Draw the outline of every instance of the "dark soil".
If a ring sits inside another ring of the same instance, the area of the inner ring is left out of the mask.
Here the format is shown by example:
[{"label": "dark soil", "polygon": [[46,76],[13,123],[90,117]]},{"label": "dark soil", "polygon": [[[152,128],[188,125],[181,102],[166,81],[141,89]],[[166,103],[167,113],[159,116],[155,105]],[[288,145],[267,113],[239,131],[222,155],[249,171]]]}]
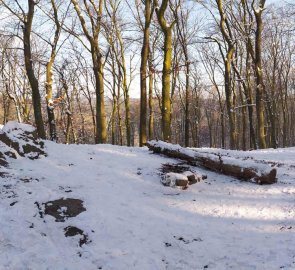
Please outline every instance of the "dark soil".
[{"label": "dark soil", "polygon": [[[64,222],[65,220],[66,219],[70,217],[74,217],[87,210],[85,209],[83,205],[83,201],[78,199],[68,198],[65,199],[63,198],[54,201],[50,201],[44,204],[45,205],[45,209],[44,213],[47,215],[50,215],[56,218],[55,222]],[[61,208],[64,207],[64,210]]]},{"label": "dark soil", "polygon": [[167,173],[171,172],[176,173],[182,173],[186,171],[189,171],[190,169],[191,168],[187,165],[184,165],[184,163],[174,164],[166,163],[168,164],[162,164],[162,168],[161,169],[162,173]]},{"label": "dark soil", "polygon": [[64,229],[65,233],[65,236],[68,237],[72,237],[77,235],[81,235],[82,236],[79,241],[79,246],[81,247],[83,245],[89,243],[87,234],[84,233],[83,230],[80,229],[74,226],[69,226]]}]

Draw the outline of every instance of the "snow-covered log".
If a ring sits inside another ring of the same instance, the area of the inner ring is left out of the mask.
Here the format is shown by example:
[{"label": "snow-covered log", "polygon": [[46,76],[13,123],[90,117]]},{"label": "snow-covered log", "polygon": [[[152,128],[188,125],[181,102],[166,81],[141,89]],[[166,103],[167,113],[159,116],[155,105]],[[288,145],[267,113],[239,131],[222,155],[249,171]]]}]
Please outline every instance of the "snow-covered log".
[{"label": "snow-covered log", "polygon": [[266,184],[272,184],[277,182],[276,176],[277,172],[276,169],[267,164],[263,164],[250,160],[245,161],[232,157],[217,155],[219,154],[203,153],[195,149],[184,148],[178,145],[153,140],[148,142],[147,146],[151,151],[165,155],[169,157],[181,159],[186,161],[194,165],[201,166],[207,169],[221,173],[227,175],[235,177],[241,180],[250,181],[261,185]]}]

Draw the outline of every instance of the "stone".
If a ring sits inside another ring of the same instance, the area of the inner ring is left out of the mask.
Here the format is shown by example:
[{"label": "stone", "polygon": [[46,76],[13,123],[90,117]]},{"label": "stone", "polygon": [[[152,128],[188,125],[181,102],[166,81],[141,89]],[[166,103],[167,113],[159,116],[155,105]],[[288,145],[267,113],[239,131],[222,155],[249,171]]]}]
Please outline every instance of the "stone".
[{"label": "stone", "polygon": [[189,171],[186,171],[183,173],[186,177],[187,175],[188,182],[189,180],[189,185],[195,184],[196,183],[200,181],[200,180],[193,172]]},{"label": "stone", "polygon": [[169,172],[171,173],[167,173],[162,177],[161,181],[163,185],[173,187],[177,186],[182,187],[187,187],[188,183],[189,183],[188,179],[185,175],[177,173]]},{"label": "stone", "polygon": [[176,179],[176,181],[175,185],[181,187],[186,187],[189,183],[188,179]]},{"label": "stone", "polygon": [[[0,141],[4,144],[11,149],[15,150],[20,156],[27,157],[31,159],[37,159],[41,155],[47,156],[44,150],[44,142],[38,138],[37,133],[35,128],[29,125],[13,122],[8,122],[3,128],[0,132]],[[10,157],[15,158],[12,154],[16,155],[10,150]]]},{"label": "stone", "polygon": [[201,181],[202,180],[206,179],[207,177],[206,175],[202,175],[198,173],[196,173],[189,171],[187,171],[183,173],[186,177],[187,176],[189,183],[189,185],[195,184]]}]

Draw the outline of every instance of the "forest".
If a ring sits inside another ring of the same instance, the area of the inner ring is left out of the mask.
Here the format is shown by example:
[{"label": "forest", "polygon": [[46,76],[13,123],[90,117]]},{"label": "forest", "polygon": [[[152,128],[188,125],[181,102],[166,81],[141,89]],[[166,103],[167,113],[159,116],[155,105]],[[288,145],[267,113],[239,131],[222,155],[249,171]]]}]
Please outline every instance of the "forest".
[{"label": "forest", "polygon": [[295,270],[295,0],[0,0],[0,270],[231,270]]},{"label": "forest", "polygon": [[242,0],[205,0],[195,1],[173,0],[153,1],[101,0],[97,1],[23,0],[0,0],[0,48],[1,52],[0,73],[1,114],[0,121],[4,124],[10,120],[36,125],[40,137],[63,143],[108,143],[116,145],[143,146],[148,140],[157,139],[192,147],[213,147],[244,150],[295,146],[295,92],[294,53],[295,5],[290,1]]}]

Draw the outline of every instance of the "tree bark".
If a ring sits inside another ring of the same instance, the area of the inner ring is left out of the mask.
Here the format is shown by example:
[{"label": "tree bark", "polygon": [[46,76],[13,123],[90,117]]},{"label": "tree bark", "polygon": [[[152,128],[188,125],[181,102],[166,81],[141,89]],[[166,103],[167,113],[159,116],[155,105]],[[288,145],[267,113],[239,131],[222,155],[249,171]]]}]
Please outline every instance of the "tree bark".
[{"label": "tree bark", "polygon": [[34,110],[35,124],[36,124],[37,132],[40,138],[45,139],[46,136],[42,114],[41,102],[41,98],[39,90],[39,86],[38,81],[34,73],[33,62],[32,58],[31,45],[31,37],[32,25],[34,14],[34,10],[36,3],[32,0],[28,0],[28,12],[24,22],[23,32],[24,55],[26,72],[29,80],[32,91],[32,98]]},{"label": "tree bark", "polygon": [[150,26],[152,15],[152,7],[151,0],[146,0],[145,3],[145,22],[144,31],[143,44],[141,52],[141,56],[140,77],[140,86],[141,90],[140,99],[140,124],[139,145],[141,146],[145,145],[147,141],[147,76],[148,78],[147,72],[147,68],[149,53],[149,46],[150,30]]},{"label": "tree bark", "polygon": [[222,34],[227,44],[226,56],[223,55],[221,45],[218,43],[223,59],[225,69],[224,72],[224,81],[225,85],[224,86],[226,98],[226,105],[228,116],[229,125],[230,133],[230,149],[236,149],[237,145],[237,133],[236,128],[235,113],[233,103],[232,87],[231,68],[235,50],[232,33],[223,7],[223,0],[216,0],[217,5],[220,17],[220,22],[219,26]]},{"label": "tree bark", "polygon": [[256,85],[256,110],[258,130],[258,141],[260,149],[265,149],[266,147],[265,128],[264,109],[263,94],[264,96],[265,87],[263,82],[262,59],[262,31],[263,29],[262,14],[266,0],[260,0],[258,9],[255,9],[253,2],[251,7],[253,8],[256,20],[255,44],[255,63]]},{"label": "tree bark", "polygon": [[149,99],[148,103],[149,109],[149,138],[150,140],[153,139],[154,135],[154,123],[153,100],[153,91],[154,79],[154,75],[152,71],[152,61],[150,58],[149,63]]},{"label": "tree bark", "polygon": [[93,65],[93,71],[95,78],[96,104],[96,135],[95,142],[99,144],[100,143],[107,143],[107,128],[105,111],[104,94],[104,74],[103,70],[104,68],[103,59],[100,48],[99,43],[99,39],[98,37],[100,32],[102,15],[103,5],[103,0],[98,0],[98,6],[91,0],[91,4],[96,14],[96,20],[91,12],[92,12],[88,5],[86,1],[84,1],[86,12],[90,18],[92,33],[92,35],[90,35],[89,29],[83,16],[77,0],[71,0],[72,3],[80,21],[83,31],[86,37],[90,44],[91,49],[91,53]]},{"label": "tree bark", "polygon": [[46,68],[46,93],[47,107],[48,119],[50,134],[50,139],[53,141],[57,141],[57,137],[56,126],[54,111],[53,94],[53,77],[53,70],[52,72],[54,62],[56,57],[57,45],[60,35],[61,30],[61,26],[58,17],[58,11],[54,0],[51,0],[51,4],[53,9],[53,15],[56,29],[55,30],[53,44],[51,44],[51,54],[48,62]]},{"label": "tree bark", "polygon": [[[170,96],[172,65],[172,30],[176,21],[174,21],[169,25],[166,20],[164,15],[168,5],[169,0],[163,0],[160,8],[156,7],[156,12],[157,16],[161,29],[164,34],[164,59],[163,63],[162,84],[162,104],[161,108],[162,118],[162,128],[163,140],[167,142],[171,142],[171,101]],[[158,7],[158,1],[155,1]]]}]

